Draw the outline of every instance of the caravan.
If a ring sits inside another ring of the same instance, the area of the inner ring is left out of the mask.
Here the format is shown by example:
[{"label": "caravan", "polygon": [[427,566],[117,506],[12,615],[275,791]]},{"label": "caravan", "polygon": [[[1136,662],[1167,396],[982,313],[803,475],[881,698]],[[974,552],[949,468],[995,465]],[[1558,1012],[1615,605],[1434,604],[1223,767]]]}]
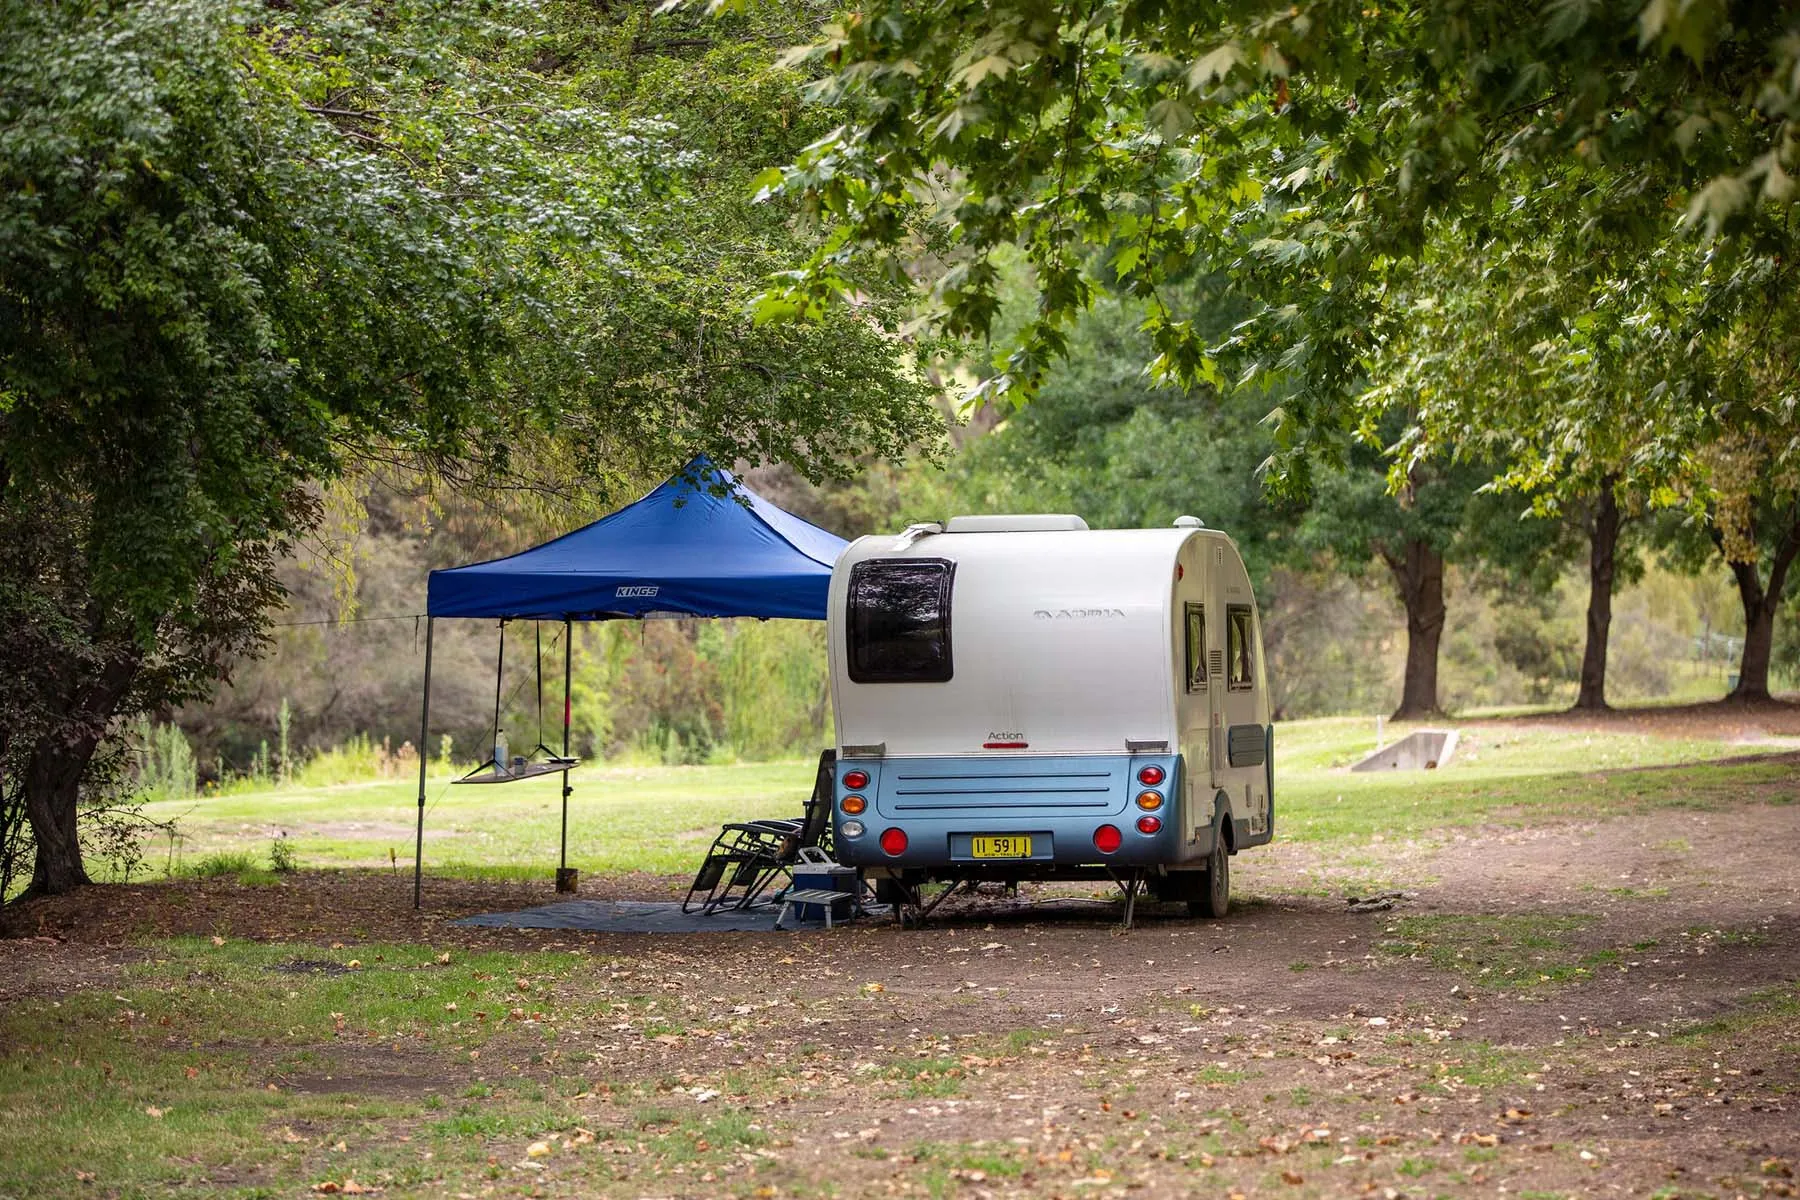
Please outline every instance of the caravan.
[{"label": "caravan", "polygon": [[1078,516],[971,516],[855,541],[836,562],[828,600],[828,636],[837,743],[834,842],[839,860],[908,890],[927,880],[1112,879],[1217,918],[1228,909],[1229,856],[1273,838],[1273,736],[1258,613],[1247,572],[1232,540],[1186,516],[1167,529],[1090,530]]}]

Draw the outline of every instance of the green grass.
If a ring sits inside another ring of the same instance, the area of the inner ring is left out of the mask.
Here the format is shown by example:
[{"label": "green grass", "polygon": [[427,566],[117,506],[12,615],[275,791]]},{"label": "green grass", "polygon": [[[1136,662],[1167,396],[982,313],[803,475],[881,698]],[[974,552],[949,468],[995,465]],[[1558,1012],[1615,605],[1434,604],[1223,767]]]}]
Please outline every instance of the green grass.
[{"label": "green grass", "polygon": [[1488,915],[1446,914],[1397,918],[1388,926],[1388,935],[1376,948],[1391,954],[1423,959],[1436,969],[1458,973],[1491,989],[1526,990],[1588,977],[1598,967],[1618,958],[1616,950],[1585,951],[1574,944],[1574,936],[1598,920],[1589,915]]},{"label": "green grass", "polygon": [[[478,1099],[467,1085],[436,1077],[448,1062],[467,1062],[498,1038],[510,1057],[523,1061],[549,1040],[548,1023],[563,1015],[555,992],[572,971],[592,971],[592,958],[552,953],[447,955],[419,946],[328,947],[180,939],[150,944],[151,959],[127,968],[115,989],[70,992],[59,999],[26,999],[9,1005],[0,1027],[0,1149],[0,1195],[76,1194],[76,1171],[94,1171],[101,1195],[141,1195],[228,1183],[245,1193],[328,1177],[403,1185],[427,1167],[418,1150],[393,1135],[422,1124],[416,1139],[439,1158],[466,1160],[488,1139],[539,1135],[563,1119],[539,1098],[498,1083]],[[373,1064],[423,1075],[391,1090],[290,1089],[292,1081],[354,1075]],[[542,1017],[536,1026],[508,1017],[519,1007]]]},{"label": "green grass", "polygon": [[1678,1042],[1708,1046],[1720,1045],[1733,1046],[1745,1044],[1751,1034],[1786,1033],[1800,1028],[1800,979],[1754,992],[1732,1011],[1707,1021],[1691,1023],[1676,1036]]},{"label": "green grass", "polygon": [[[1754,749],[1723,742],[1543,727],[1465,725],[1458,755],[1443,770],[1362,775],[1344,769],[1375,746],[1372,720],[1335,718],[1281,724],[1277,732],[1277,835],[1285,841],[1351,846],[1372,838],[1420,838],[1483,822],[1527,825],[1668,807],[1708,809],[1739,801],[1746,790],[1784,782],[1790,770],[1781,763],[1712,764]],[[814,773],[811,761],[688,767],[590,766],[573,771],[569,824],[569,862],[590,875],[638,871],[679,876],[692,871],[721,822],[801,812]],[[146,847],[150,869],[191,875],[199,865],[245,858],[231,873],[259,882],[271,839],[283,831],[300,867],[408,867],[417,815],[417,780],[389,780],[256,790],[148,805],[148,816],[177,820],[182,838],[173,848],[159,839]],[[425,856],[429,870],[440,875],[540,879],[556,860],[560,834],[559,776],[545,776],[506,785],[451,787],[452,775],[436,774],[428,781]],[[1355,891],[1391,885],[1372,864],[1359,867],[1353,851],[1338,862],[1361,871]]]},{"label": "green grass", "polygon": [[958,1060],[944,1058],[905,1059],[892,1065],[883,1072],[884,1076],[899,1083],[899,1095],[913,1099],[947,1098],[964,1095],[966,1071]]},{"label": "green grass", "polygon": [[[681,875],[692,871],[722,822],[750,817],[798,815],[810,790],[815,764],[798,761],[724,766],[583,768],[572,772],[569,818],[570,864],[592,875],[637,871]],[[417,810],[417,779],[260,790],[148,805],[147,816],[177,820],[182,839],[174,852],[160,840],[145,847],[150,868],[190,874],[194,863],[236,853],[262,859],[274,834],[285,830],[299,867],[410,867]],[[511,784],[454,787],[444,774],[428,780],[425,857],[432,873],[490,878],[539,878],[556,862],[560,833],[559,775],[542,776]]]}]

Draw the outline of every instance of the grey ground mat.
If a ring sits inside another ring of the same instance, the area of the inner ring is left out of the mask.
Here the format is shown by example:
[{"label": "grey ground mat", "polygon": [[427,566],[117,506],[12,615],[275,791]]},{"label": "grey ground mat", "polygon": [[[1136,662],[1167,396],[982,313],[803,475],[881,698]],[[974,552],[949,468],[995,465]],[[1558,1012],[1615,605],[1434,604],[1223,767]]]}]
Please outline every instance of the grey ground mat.
[{"label": "grey ground mat", "polygon": [[[576,900],[542,906],[517,912],[482,914],[460,919],[453,924],[469,926],[550,929],[624,933],[773,932],[781,908],[780,904],[764,904],[748,910],[722,909],[711,914],[683,913],[679,902],[656,902]],[[824,922],[802,922],[790,917],[788,927],[825,928]]]}]

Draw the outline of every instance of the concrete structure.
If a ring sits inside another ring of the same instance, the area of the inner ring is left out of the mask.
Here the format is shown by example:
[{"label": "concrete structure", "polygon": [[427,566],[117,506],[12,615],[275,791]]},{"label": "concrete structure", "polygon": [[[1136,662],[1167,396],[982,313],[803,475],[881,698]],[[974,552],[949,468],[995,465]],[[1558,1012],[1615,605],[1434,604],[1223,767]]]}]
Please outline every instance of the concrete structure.
[{"label": "concrete structure", "polygon": [[1361,772],[1403,770],[1435,769],[1446,765],[1454,754],[1459,738],[1457,731],[1435,730],[1418,730],[1384,747],[1352,766],[1351,771]]}]

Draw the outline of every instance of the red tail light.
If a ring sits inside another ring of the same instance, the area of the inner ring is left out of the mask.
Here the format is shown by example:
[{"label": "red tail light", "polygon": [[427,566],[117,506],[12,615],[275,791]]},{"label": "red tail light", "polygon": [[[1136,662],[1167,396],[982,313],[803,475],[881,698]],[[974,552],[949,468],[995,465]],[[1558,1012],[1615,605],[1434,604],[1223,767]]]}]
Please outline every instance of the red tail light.
[{"label": "red tail light", "polygon": [[1166,772],[1161,766],[1154,764],[1149,764],[1139,770],[1137,777],[1140,783],[1146,786],[1155,786],[1163,782],[1166,777]]},{"label": "red tail light", "polygon": [[850,790],[860,790],[868,786],[870,776],[863,770],[849,770],[842,778],[843,785]]},{"label": "red tail light", "polygon": [[1158,817],[1150,815],[1139,817],[1136,823],[1136,827],[1141,834],[1154,834],[1160,831],[1162,823]]},{"label": "red tail light", "polygon": [[883,831],[879,839],[879,843],[883,851],[890,856],[897,857],[904,853],[908,845],[908,839],[906,833],[900,828],[890,828]]},{"label": "red tail light", "polygon": [[1122,844],[1122,833],[1118,828],[1109,824],[1098,827],[1094,832],[1093,841],[1095,848],[1102,853],[1111,854],[1119,850]]}]

